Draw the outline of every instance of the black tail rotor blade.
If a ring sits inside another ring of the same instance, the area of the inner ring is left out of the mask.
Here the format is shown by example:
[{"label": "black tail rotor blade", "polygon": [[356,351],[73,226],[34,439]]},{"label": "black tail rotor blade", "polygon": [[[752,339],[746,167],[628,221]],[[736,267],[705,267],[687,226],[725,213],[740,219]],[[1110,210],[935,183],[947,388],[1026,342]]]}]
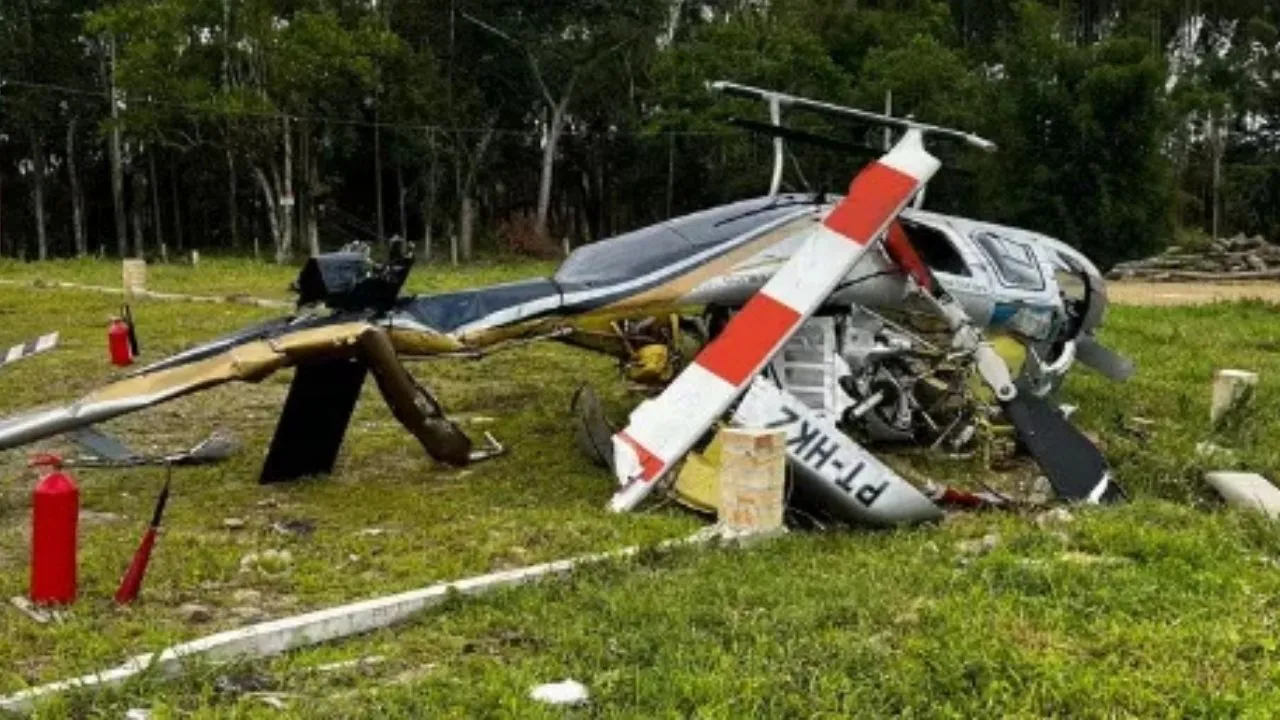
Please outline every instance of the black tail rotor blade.
[{"label": "black tail rotor blade", "polygon": [[1016,429],[1018,436],[1044,472],[1057,494],[1064,499],[1095,502],[1111,502],[1123,498],[1122,491],[1112,480],[1107,462],[1093,442],[1066,417],[1046,401],[1024,391],[1002,405],[1006,414]]}]

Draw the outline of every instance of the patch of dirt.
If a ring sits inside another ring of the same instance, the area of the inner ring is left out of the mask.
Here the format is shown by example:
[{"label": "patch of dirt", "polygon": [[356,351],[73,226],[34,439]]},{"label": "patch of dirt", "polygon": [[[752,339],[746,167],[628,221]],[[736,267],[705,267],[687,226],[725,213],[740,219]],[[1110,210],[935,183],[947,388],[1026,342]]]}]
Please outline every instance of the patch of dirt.
[{"label": "patch of dirt", "polygon": [[1223,301],[1254,299],[1280,303],[1280,282],[1169,282],[1113,281],[1107,285],[1110,302],[1119,305],[1152,306],[1172,306],[1195,305]]}]

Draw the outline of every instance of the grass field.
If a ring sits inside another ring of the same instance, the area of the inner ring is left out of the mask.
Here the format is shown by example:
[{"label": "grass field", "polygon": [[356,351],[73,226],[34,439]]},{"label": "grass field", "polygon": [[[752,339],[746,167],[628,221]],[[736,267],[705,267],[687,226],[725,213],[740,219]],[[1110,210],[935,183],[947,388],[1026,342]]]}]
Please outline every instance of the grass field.
[{"label": "grass field", "polygon": [[[753,549],[684,551],[595,568],[566,581],[447,605],[398,628],[244,667],[204,668],[176,682],[148,678],[111,693],[67,699],[43,709],[47,717],[119,717],[130,707],[152,708],[155,717],[559,716],[526,700],[531,685],[573,676],[591,688],[593,716],[848,716],[1274,716],[1280,708],[1280,532],[1265,520],[1221,508],[1200,481],[1206,469],[1240,467],[1275,476],[1280,467],[1280,331],[1276,307],[1256,302],[1183,308],[1122,307],[1113,312],[1103,338],[1138,361],[1139,376],[1120,386],[1078,370],[1065,389],[1083,425],[1098,436],[1134,502],[1122,507],[1075,511],[1068,521],[1001,513],[957,515],[940,525],[890,532],[797,533]],[[333,477],[285,486],[259,487],[255,476],[291,375],[282,372],[259,385],[228,386],[121,419],[106,426],[139,448],[176,449],[224,427],[239,439],[243,450],[224,466],[175,472],[173,497],[140,604],[122,611],[109,602],[164,478],[158,470],[78,472],[85,516],[80,539],[81,598],[63,625],[39,626],[10,608],[0,608],[0,693],[116,664],[129,656],[245,623],[502,568],[687,535],[705,522],[668,504],[626,517],[604,513],[612,482],[574,450],[566,416],[572,391],[584,380],[596,384],[617,416],[629,403],[610,361],[545,344],[480,360],[421,363],[412,369],[475,434],[487,429],[512,446],[509,456],[462,471],[432,467],[368,387]],[[65,335],[61,349],[0,371],[0,414],[74,396],[111,378],[103,331],[119,300],[99,293],[0,286],[0,346],[57,328]],[[135,306],[145,357],[151,359],[273,313],[236,305],[145,302]],[[29,494],[35,480],[22,452],[0,453],[0,595],[20,595],[26,589]],[[161,291],[282,297],[292,271],[232,261],[207,261],[199,268],[151,268],[150,287]],[[1262,378],[1254,421],[1212,434],[1207,427],[1209,379],[1215,367],[1253,368]],[[0,278],[118,284],[118,264],[83,262],[37,266],[0,263]],[[417,272],[414,289],[446,289],[537,274],[548,266],[527,264]],[[243,556],[274,548],[292,553],[287,571],[240,570]],[[967,485],[973,465],[937,462],[924,468],[937,479]],[[318,674],[317,665],[370,655],[386,658],[368,669]],[[275,710],[228,684],[286,692],[287,710]],[[1233,455],[1205,460],[1194,449],[1204,439],[1230,449]],[[1122,429],[1136,415],[1155,421],[1149,440]],[[210,607],[210,620],[190,622],[179,609],[189,602]],[[293,520],[314,529],[303,533],[277,531]]]}]

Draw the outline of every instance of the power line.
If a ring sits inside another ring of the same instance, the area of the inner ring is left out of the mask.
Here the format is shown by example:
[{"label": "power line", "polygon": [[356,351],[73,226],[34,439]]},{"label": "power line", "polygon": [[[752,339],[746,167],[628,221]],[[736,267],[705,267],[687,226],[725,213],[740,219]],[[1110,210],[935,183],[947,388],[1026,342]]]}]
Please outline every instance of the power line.
[{"label": "power line", "polygon": [[[248,109],[239,109],[230,114],[261,119],[284,120],[357,127],[422,131],[449,134],[482,134],[491,132],[497,135],[510,136],[541,137],[542,132],[532,129],[465,127],[453,127],[429,124],[377,121],[309,114],[300,114]],[[100,90],[91,90],[55,84],[0,78],[0,93],[7,86],[95,98],[107,103],[111,102],[110,92]],[[143,98],[128,98],[127,103],[174,108],[187,111],[191,117],[212,115],[214,111],[209,105]],[[649,136],[726,137],[740,135],[730,131],[663,130],[650,133],[639,132],[615,133],[635,137]],[[561,135],[586,136],[590,133],[565,128]]]}]

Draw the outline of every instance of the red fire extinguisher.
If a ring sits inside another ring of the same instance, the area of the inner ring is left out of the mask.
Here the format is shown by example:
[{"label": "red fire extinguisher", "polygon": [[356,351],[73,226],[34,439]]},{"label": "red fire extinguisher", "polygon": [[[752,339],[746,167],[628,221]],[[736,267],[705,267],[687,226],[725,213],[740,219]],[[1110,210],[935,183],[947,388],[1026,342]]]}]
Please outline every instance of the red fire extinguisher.
[{"label": "red fire extinguisher", "polygon": [[35,604],[68,604],[75,600],[77,585],[77,541],[79,506],[79,492],[72,478],[61,470],[61,458],[48,454],[34,457],[30,465],[51,468],[38,484],[33,494],[30,599]]},{"label": "red fire extinguisher", "polygon": [[130,365],[133,361],[133,355],[131,346],[129,326],[119,317],[112,319],[108,332],[108,344],[111,361],[114,365],[122,367]]}]

